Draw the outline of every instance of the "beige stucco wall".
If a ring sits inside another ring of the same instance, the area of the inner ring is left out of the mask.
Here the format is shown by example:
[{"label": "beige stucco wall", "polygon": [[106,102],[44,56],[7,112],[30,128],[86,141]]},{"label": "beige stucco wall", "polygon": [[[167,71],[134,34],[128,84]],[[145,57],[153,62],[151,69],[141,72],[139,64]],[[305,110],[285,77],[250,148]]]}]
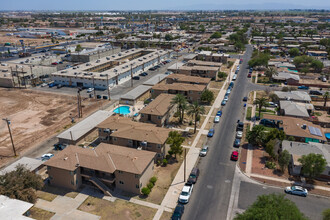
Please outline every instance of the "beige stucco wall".
[{"label": "beige stucco wall", "polygon": [[[48,167],[50,166],[47,167],[50,183],[51,185],[56,186],[57,186],[73,190],[75,190],[80,187],[81,183],[82,183],[80,173],[80,169],[76,169],[76,174],[70,171],[53,167]],[[78,180],[78,184],[77,185],[76,180]]]}]

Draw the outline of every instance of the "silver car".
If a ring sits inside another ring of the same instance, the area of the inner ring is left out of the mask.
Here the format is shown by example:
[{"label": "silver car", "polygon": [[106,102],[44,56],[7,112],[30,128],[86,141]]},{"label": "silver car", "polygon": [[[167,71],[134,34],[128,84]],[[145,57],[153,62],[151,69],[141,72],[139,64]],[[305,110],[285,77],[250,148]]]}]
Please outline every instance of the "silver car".
[{"label": "silver car", "polygon": [[289,194],[298,195],[306,197],[308,194],[307,188],[306,190],[305,188],[298,186],[289,186],[291,187],[286,187],[284,191]]},{"label": "silver car", "polygon": [[200,152],[199,155],[200,156],[202,157],[207,155],[208,150],[208,146],[203,146],[203,147]]}]

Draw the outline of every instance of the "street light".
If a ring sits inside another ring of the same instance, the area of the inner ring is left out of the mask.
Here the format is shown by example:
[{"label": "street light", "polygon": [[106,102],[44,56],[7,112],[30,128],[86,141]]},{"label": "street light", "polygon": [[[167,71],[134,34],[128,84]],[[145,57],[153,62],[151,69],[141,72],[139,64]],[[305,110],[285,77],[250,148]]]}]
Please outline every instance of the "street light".
[{"label": "street light", "polygon": [[17,156],[14,144],[12,135],[11,131],[10,126],[11,121],[7,118],[6,118],[2,119],[2,120],[6,121],[10,136],[13,149],[15,157]]}]

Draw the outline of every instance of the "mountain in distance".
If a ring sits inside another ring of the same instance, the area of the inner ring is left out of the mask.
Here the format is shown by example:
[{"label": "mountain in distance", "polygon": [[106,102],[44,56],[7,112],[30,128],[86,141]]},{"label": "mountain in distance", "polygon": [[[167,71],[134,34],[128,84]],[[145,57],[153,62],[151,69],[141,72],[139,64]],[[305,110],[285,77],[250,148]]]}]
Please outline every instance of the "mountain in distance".
[{"label": "mountain in distance", "polygon": [[280,10],[299,9],[313,9],[322,10],[320,9],[328,10],[330,9],[330,5],[315,5],[311,6],[294,4],[287,3],[287,4],[283,3],[269,2],[271,3],[253,4],[238,4],[240,5],[232,4],[201,4],[189,5],[174,7],[168,8],[168,10]]}]

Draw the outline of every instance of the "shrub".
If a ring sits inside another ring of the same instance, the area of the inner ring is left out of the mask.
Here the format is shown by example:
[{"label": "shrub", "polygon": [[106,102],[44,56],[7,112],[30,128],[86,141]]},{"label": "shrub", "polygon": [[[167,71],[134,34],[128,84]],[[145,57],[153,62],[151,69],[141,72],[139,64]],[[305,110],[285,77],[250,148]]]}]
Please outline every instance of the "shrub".
[{"label": "shrub", "polygon": [[189,123],[190,127],[193,123],[192,120],[190,120]]},{"label": "shrub", "polygon": [[270,169],[275,169],[276,168],[276,164],[274,162],[268,161],[266,163],[266,167]]},{"label": "shrub", "polygon": [[165,159],[164,158],[162,162],[163,166],[167,166],[168,161]]},{"label": "shrub", "polygon": [[150,182],[147,184],[147,187],[151,190],[154,186],[154,184]]},{"label": "shrub", "polygon": [[161,161],[159,160],[157,160],[157,166],[160,166],[161,165]]},{"label": "shrub", "polygon": [[151,190],[147,187],[143,187],[141,191],[143,195],[148,196],[150,194]]},{"label": "shrub", "polygon": [[167,154],[169,155],[166,155],[165,159],[166,157],[166,160],[169,160],[171,157],[171,155]]},{"label": "shrub", "polygon": [[150,178],[149,182],[150,182],[154,184],[156,183],[157,179],[158,178],[154,176]]}]

